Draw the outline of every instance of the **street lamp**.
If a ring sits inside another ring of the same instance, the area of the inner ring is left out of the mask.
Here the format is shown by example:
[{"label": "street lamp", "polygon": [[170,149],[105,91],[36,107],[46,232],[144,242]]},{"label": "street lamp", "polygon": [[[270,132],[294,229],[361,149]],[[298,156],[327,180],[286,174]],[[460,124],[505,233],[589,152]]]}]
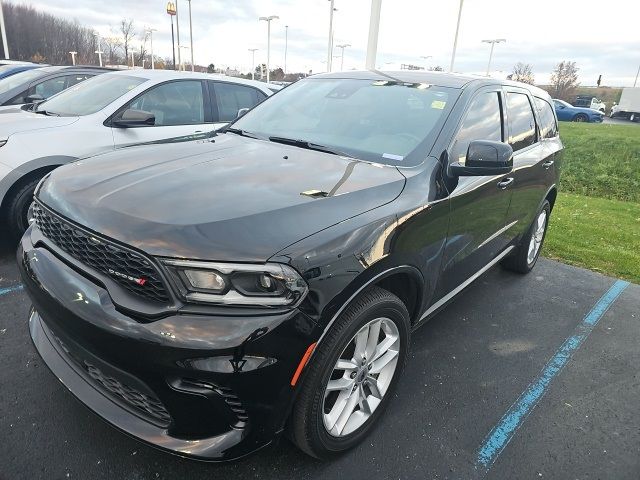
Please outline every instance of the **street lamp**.
[{"label": "street lamp", "polygon": [[131,59],[132,67],[131,66],[132,70],[135,66],[134,51],[132,47],[130,54],[131,52]]},{"label": "street lamp", "polygon": [[267,83],[269,83],[270,79],[270,29],[271,21],[277,19],[279,19],[279,17],[275,15],[271,15],[273,16],[265,17],[259,17],[259,21],[266,21],[268,26],[267,32],[268,36],[267,51]]},{"label": "street lamp", "polygon": [[506,39],[491,39],[489,40],[482,40],[483,43],[487,43],[491,44],[490,54],[487,69],[486,76],[489,76],[492,59],[494,47],[496,43],[501,43],[506,42]]},{"label": "street lamp", "polygon": [[382,0],[371,0],[371,7],[370,20],[365,67],[367,70],[375,69],[379,28],[381,8]]},{"label": "street lamp", "polygon": [[248,51],[252,52],[252,71],[251,69],[252,80],[255,80],[255,51],[259,50],[256,48],[250,48],[252,49],[248,49]]},{"label": "street lamp", "polygon": [[333,44],[333,17],[335,9],[334,6],[334,0],[330,0],[330,6],[329,29],[328,47],[327,62],[327,71],[330,72],[332,71],[332,66]]},{"label": "street lamp", "polygon": [[190,41],[191,61],[191,69],[193,73],[194,71],[194,59],[193,46],[192,25],[191,4],[191,0],[188,0],[189,4],[189,16],[190,36]]},{"label": "street lamp", "polygon": [[284,73],[286,76],[287,72],[287,59],[288,39],[288,30],[289,26],[285,24],[285,45],[284,64]]},{"label": "street lamp", "polygon": [[102,58],[101,43],[100,38],[101,40],[100,34],[98,33],[94,33],[94,37],[95,35],[97,39],[98,48],[95,52],[97,55],[98,53],[99,61],[99,66],[102,67],[103,65]]},{"label": "street lamp", "polygon": [[172,47],[173,64],[174,70],[176,69],[175,46],[174,32],[173,21],[173,17],[177,13],[175,4],[172,2],[168,2],[166,8],[167,15],[169,14],[171,22]]},{"label": "street lamp", "polygon": [[180,70],[182,64],[181,59],[180,43],[179,28],[179,23],[178,4],[178,0],[175,0],[175,4],[176,26],[176,37],[178,60],[178,64]]},{"label": "street lamp", "polygon": [[464,0],[460,0],[458,16],[457,21],[456,31],[455,34],[452,54],[450,66],[449,71],[452,72],[454,67],[456,53],[458,36],[459,32],[460,23]]},{"label": "street lamp", "polygon": [[72,63],[75,67],[76,63],[76,59],[77,51],[70,51],[69,54],[71,54],[72,58]]},{"label": "street lamp", "polygon": [[153,28],[152,28],[149,28],[145,29],[145,32],[149,34],[150,40],[150,47],[151,65],[151,69],[154,70],[155,68],[154,56],[153,49],[153,32],[158,30]]},{"label": "street lamp", "polygon": [[343,71],[344,70],[343,66],[344,62],[344,49],[351,46],[350,44],[339,44],[341,45],[337,45],[336,47],[341,49],[341,69],[339,70]]},{"label": "street lamp", "polygon": [[639,77],[640,75],[640,64],[639,66],[635,78],[633,86],[635,88]]},{"label": "street lamp", "polygon": [[9,59],[9,53],[7,39],[5,24],[3,10],[2,6],[2,2],[0,0],[0,27],[2,38],[3,47],[4,51],[4,55],[5,59]]},{"label": "street lamp", "polygon": [[[178,50],[183,49],[189,50],[189,47],[184,45],[178,45]],[[184,63],[180,63],[180,70],[185,72]],[[179,57],[180,59],[180,54]]]}]

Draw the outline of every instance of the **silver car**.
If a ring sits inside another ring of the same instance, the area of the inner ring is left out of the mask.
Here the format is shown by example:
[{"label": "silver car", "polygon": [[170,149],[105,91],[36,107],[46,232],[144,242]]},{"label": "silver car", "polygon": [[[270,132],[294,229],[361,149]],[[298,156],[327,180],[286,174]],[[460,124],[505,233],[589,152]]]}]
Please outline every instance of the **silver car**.
[{"label": "silver car", "polygon": [[41,178],[60,165],[108,151],[133,145],[154,142],[169,138],[203,134],[218,129],[237,117],[240,111],[254,106],[273,93],[275,87],[264,83],[217,75],[155,70],[129,70],[103,74],[72,87],[39,104],[32,110],[13,110],[0,113],[0,201],[1,231],[16,239],[27,227],[27,212],[34,189]]}]

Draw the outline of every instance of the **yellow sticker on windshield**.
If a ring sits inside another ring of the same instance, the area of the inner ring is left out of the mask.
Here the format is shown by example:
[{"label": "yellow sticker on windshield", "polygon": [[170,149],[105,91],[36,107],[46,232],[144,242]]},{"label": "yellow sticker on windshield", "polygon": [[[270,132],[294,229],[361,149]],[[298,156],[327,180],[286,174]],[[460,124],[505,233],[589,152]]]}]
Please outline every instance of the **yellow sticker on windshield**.
[{"label": "yellow sticker on windshield", "polygon": [[436,109],[444,109],[446,103],[445,101],[437,100],[433,100],[431,104],[431,108]]}]

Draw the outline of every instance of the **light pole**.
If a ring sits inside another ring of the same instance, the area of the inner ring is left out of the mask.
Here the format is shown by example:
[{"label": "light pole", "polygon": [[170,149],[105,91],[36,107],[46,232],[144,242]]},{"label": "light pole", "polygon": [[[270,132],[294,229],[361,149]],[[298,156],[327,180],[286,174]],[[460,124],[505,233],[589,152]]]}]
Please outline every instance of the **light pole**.
[{"label": "light pole", "polygon": [[157,29],[151,28],[147,28],[145,31],[149,34],[150,40],[150,47],[151,65],[151,69],[154,70],[155,68],[154,56],[153,49],[153,32],[158,30]]},{"label": "light pole", "polygon": [[[179,51],[180,49],[184,49],[188,50],[190,48],[187,46],[183,45],[179,45],[178,47]],[[181,71],[185,71],[184,61],[180,65],[180,69]],[[180,54],[179,57],[180,59]]]},{"label": "light pole", "polygon": [[489,40],[482,40],[483,43],[487,43],[491,44],[490,54],[487,69],[486,76],[489,76],[492,59],[495,44],[497,43],[501,43],[506,42],[506,39],[491,39]]},{"label": "light pole", "polygon": [[97,55],[98,53],[99,61],[99,66],[102,67],[103,65],[102,58],[101,43],[100,38],[101,40],[100,34],[98,33],[94,33],[94,35],[97,39],[97,42],[98,48],[95,52]]},{"label": "light pole", "polygon": [[327,71],[330,72],[332,71],[332,65],[333,43],[333,17],[335,9],[334,8],[334,0],[330,0],[330,6],[329,29],[328,45],[327,62]]},{"label": "light pole", "polygon": [[454,66],[456,53],[458,36],[459,32],[460,23],[464,0],[460,0],[458,16],[457,21],[456,31],[455,34],[452,54],[450,66],[449,72],[453,72]]},{"label": "light pole", "polygon": [[76,59],[77,51],[70,51],[69,54],[71,54],[72,58],[72,65],[76,66]]},{"label": "light pole", "polygon": [[191,69],[193,73],[194,71],[194,59],[193,46],[192,25],[191,4],[191,0],[188,0],[189,4],[189,15],[190,37],[190,42],[191,64]]},{"label": "light pole", "polygon": [[134,52],[133,47],[131,50],[131,61],[132,65],[131,68],[133,69],[135,67]]},{"label": "light pole", "polygon": [[268,26],[267,31],[267,41],[268,39],[267,46],[267,83],[271,82],[270,81],[270,29],[271,21],[279,18],[278,16],[274,15],[267,17],[259,17],[259,21],[266,21]]},{"label": "light pole", "polygon": [[166,10],[170,17],[171,23],[172,46],[173,66],[175,71],[176,67],[175,44],[173,22],[173,18],[176,14],[176,8],[174,2],[168,2],[167,5]]},{"label": "light pole", "polygon": [[255,51],[259,50],[256,48],[250,48],[252,49],[248,49],[248,51],[252,52],[252,71],[251,69],[252,80],[255,80]]},{"label": "light pole", "polygon": [[285,45],[284,64],[284,73],[286,76],[287,72],[287,59],[288,39],[288,25],[285,25]]},{"label": "light pole", "polygon": [[636,76],[634,82],[633,87],[636,87],[637,82],[640,75],[640,65],[639,65]]},{"label": "light pole", "polygon": [[375,69],[379,28],[381,7],[382,0],[371,0],[371,6],[370,21],[368,37],[367,51],[366,55],[365,68],[369,70]]},{"label": "light pole", "polygon": [[341,45],[337,45],[336,47],[341,49],[341,66],[340,70],[342,71],[345,69],[343,68],[344,62],[344,49],[351,46],[350,44],[339,44]]},{"label": "light pole", "polygon": [[178,4],[178,0],[175,0],[175,4],[176,26],[176,37],[177,47],[178,61],[179,71],[182,65],[181,58],[180,46],[179,25]]},{"label": "light pole", "polygon": [[2,4],[1,0],[0,2],[0,28],[2,35],[2,40],[4,52],[4,55],[5,59],[9,59],[9,51],[7,41],[6,31],[3,11]]}]

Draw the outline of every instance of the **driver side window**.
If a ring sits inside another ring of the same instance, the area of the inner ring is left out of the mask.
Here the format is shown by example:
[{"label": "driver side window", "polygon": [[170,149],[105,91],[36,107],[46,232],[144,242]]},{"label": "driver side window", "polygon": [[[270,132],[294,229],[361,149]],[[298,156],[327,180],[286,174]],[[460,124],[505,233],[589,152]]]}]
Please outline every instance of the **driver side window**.
[{"label": "driver side window", "polygon": [[475,97],[467,111],[461,127],[453,143],[450,157],[451,161],[456,162],[465,163],[468,148],[471,141],[480,140],[503,141],[502,134],[503,130],[502,121],[501,105],[499,93],[494,91],[479,94]]},{"label": "driver side window", "polygon": [[132,101],[126,108],[151,112],[155,117],[155,126],[169,126],[199,124],[204,124],[204,107],[202,85],[200,80],[186,80],[166,83],[153,87]]}]

